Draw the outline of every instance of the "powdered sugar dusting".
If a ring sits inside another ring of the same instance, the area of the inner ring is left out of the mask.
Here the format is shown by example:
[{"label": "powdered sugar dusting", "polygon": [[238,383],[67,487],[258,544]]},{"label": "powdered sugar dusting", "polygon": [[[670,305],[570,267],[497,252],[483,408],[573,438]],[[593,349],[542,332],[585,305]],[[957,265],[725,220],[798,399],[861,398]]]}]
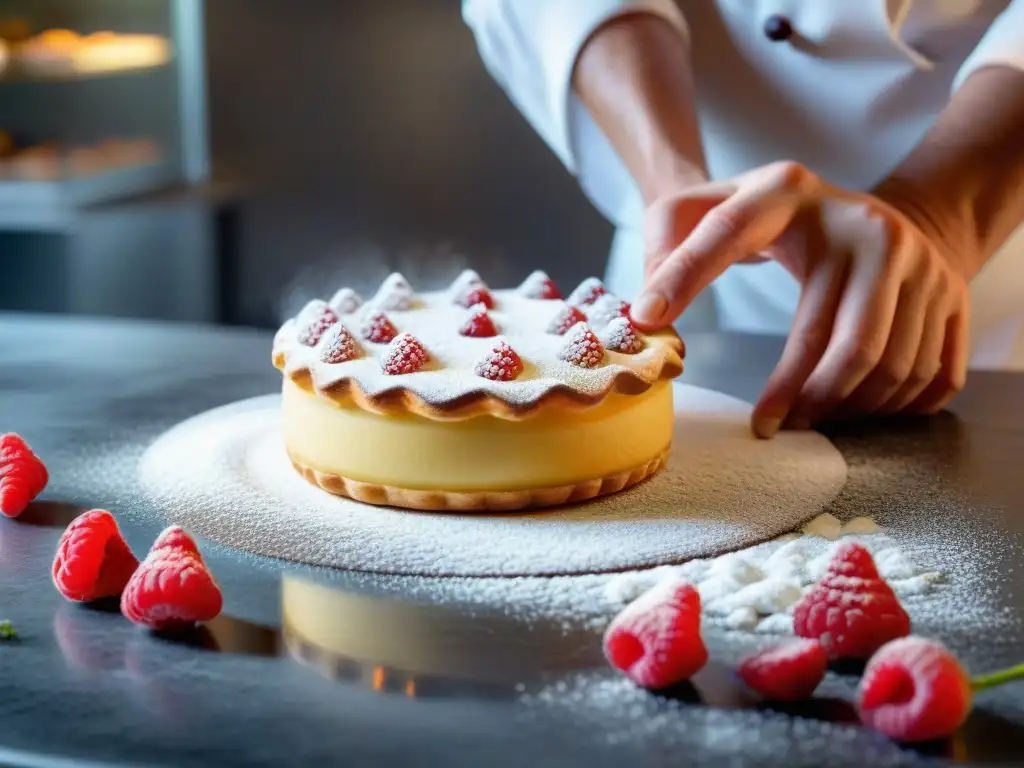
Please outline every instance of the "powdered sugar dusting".
[{"label": "powdered sugar dusting", "polygon": [[299,322],[288,320],[275,336],[274,354],[283,356],[286,375],[310,371],[314,386],[322,391],[343,380],[353,380],[370,398],[398,388],[408,389],[429,404],[442,404],[475,393],[488,393],[516,406],[530,405],[556,388],[568,388],[584,396],[598,398],[610,391],[619,377],[630,376],[642,384],[656,381],[668,370],[678,371],[681,365],[675,335],[670,331],[644,336],[644,349],[637,354],[607,353],[595,368],[582,368],[559,357],[565,339],[546,331],[556,315],[566,309],[564,301],[527,298],[515,290],[494,291],[495,308],[489,313],[504,340],[517,351],[524,364],[524,372],[512,382],[493,381],[474,375],[475,364],[494,344],[488,340],[459,334],[466,321],[466,309],[452,301],[449,291],[422,293],[407,301],[402,278],[391,277],[368,306],[340,316],[340,321],[366,339],[364,328],[367,313],[383,308],[399,332],[411,332],[428,350],[434,363],[426,371],[396,376],[383,374],[380,362],[383,349],[369,348],[366,355],[341,364],[327,365],[321,362],[317,349],[298,343]]},{"label": "powdered sugar dusting", "polygon": [[[704,612],[710,621],[731,629],[775,634],[792,632],[792,612],[796,603],[823,575],[839,543],[835,540],[860,542],[872,553],[881,574],[901,598],[927,594],[943,582],[942,573],[916,562],[899,548],[870,518],[858,518],[845,525],[829,513],[823,513],[803,527],[804,536],[789,534],[757,546],[708,560],[693,560],[680,566],[617,575],[606,585],[605,596],[610,604],[623,606],[663,580],[685,579],[697,586],[702,598]],[[823,530],[836,535],[822,537],[818,532]],[[858,533],[873,528],[875,533]]]},{"label": "powdered sugar dusting", "polygon": [[788,433],[770,442],[755,439],[749,429],[749,405],[707,390],[675,385],[677,417],[674,445],[665,470],[639,486],[594,502],[540,512],[499,515],[430,514],[371,507],[325,493],[299,477],[286,458],[281,433],[279,397],[262,398],[211,411],[176,428],[155,443],[140,465],[141,480],[173,520],[206,537],[244,549],[303,562],[366,571],[434,575],[533,575],[598,572],[655,565],[711,555],[755,543],[799,526],[829,503],[844,484],[847,470],[840,455],[823,436],[812,433]]}]

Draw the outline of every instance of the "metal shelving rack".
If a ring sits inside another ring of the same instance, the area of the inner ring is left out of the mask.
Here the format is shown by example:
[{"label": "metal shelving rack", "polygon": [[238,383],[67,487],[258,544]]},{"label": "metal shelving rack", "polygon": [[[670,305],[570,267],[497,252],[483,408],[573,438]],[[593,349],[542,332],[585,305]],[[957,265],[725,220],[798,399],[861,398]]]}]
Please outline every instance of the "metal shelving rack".
[{"label": "metal shelving rack", "polygon": [[[87,207],[155,191],[174,185],[202,185],[209,179],[203,22],[203,0],[165,0],[168,36],[172,53],[168,62],[158,66],[124,68],[84,74],[30,75],[11,66],[0,76],[0,100],[5,88],[40,89],[55,87],[71,88],[107,79],[106,88],[118,88],[122,82],[140,78],[168,77],[174,104],[160,105],[163,110],[174,117],[174,125],[162,126],[170,145],[162,159],[146,164],[117,167],[88,176],[43,181],[0,179],[0,231],[55,232],[69,231],[82,211]],[[78,3],[87,18],[94,0],[71,0],[70,4]]]}]

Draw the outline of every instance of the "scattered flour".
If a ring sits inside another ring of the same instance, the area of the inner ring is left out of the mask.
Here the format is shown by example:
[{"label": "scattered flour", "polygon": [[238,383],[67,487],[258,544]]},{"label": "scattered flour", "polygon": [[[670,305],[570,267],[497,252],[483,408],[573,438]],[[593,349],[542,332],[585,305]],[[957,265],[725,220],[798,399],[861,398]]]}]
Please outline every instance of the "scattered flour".
[{"label": "scattered flour", "polygon": [[729,629],[774,634],[792,631],[792,608],[825,571],[839,540],[852,540],[863,544],[873,555],[881,573],[901,598],[926,594],[943,581],[941,574],[917,564],[886,535],[871,518],[859,517],[844,524],[826,512],[805,525],[801,536],[790,534],[759,545],[711,559],[697,559],[681,565],[620,574],[607,582],[604,595],[609,604],[619,606],[628,604],[653,586],[671,578],[683,578],[696,585],[700,593],[706,620]]}]

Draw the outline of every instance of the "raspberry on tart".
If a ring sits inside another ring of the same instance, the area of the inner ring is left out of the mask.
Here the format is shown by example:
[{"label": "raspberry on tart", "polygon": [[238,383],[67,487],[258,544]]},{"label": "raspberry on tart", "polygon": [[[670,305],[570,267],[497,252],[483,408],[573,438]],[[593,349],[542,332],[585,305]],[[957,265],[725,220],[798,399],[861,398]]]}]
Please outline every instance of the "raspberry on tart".
[{"label": "raspberry on tart", "polygon": [[415,373],[420,370],[430,357],[421,342],[407,331],[394,338],[390,344],[381,364],[383,371],[389,375],[399,375]]},{"label": "raspberry on tart", "polygon": [[380,310],[389,311],[404,311],[412,309],[416,298],[415,294],[409,283],[401,274],[396,272],[386,278],[373,298],[371,303]]},{"label": "raspberry on tart", "polygon": [[[683,343],[672,329],[608,340],[624,349],[643,346],[631,354],[607,353],[597,331],[586,324],[585,311],[558,300],[538,300],[520,289],[491,290],[470,270],[446,290],[418,294],[408,310],[387,311],[374,301],[333,323],[313,348],[298,341],[298,320],[288,320],[274,338],[273,362],[284,375],[282,395],[283,441],[293,465],[305,478],[326,491],[368,503],[418,509],[473,511],[512,510],[575,502],[622,490],[650,476],[662,466],[673,436],[672,379],[682,371]],[[481,302],[466,309],[453,300],[453,287],[464,291],[462,298],[483,287],[494,299],[493,310]]]},{"label": "raspberry on tart", "polygon": [[606,349],[626,354],[635,354],[641,351],[644,346],[640,333],[628,317],[619,317],[609,322],[599,336]]},{"label": "raspberry on tart", "polygon": [[506,341],[500,341],[478,361],[474,369],[476,375],[495,381],[511,381],[518,377],[525,368],[520,357]]},{"label": "raspberry on tart", "polygon": [[601,329],[616,318],[629,316],[630,304],[609,293],[605,293],[598,297],[588,309],[586,314],[589,324],[596,329]]},{"label": "raspberry on tart", "polygon": [[300,343],[312,347],[316,346],[325,331],[334,324],[338,322],[338,316],[326,303],[320,300],[311,300],[298,315],[297,323],[299,328],[298,337]]},{"label": "raspberry on tart", "polygon": [[559,300],[563,298],[561,293],[552,279],[543,270],[537,270],[532,273],[520,284],[518,291],[521,295],[527,298],[543,300]]},{"label": "raspberry on tart", "polygon": [[359,354],[359,349],[354,338],[347,328],[342,323],[335,323],[325,334],[320,343],[320,358],[324,363],[333,364],[343,363],[356,358]]},{"label": "raspberry on tart", "polygon": [[566,304],[561,307],[546,328],[546,333],[557,335],[564,335],[567,331],[578,323],[587,321],[586,315],[580,310],[572,305]]},{"label": "raspberry on tart", "polygon": [[570,295],[567,300],[569,304],[578,307],[587,306],[592,304],[601,296],[607,293],[607,290],[602,282],[596,277],[589,277],[580,283],[573,291]]},{"label": "raspberry on tart", "polygon": [[579,323],[565,334],[565,342],[560,352],[561,359],[574,365],[584,368],[596,368],[603,362],[605,350],[601,342],[586,323]]},{"label": "raspberry on tart", "polygon": [[383,344],[391,342],[398,333],[397,329],[391,322],[385,313],[371,308],[363,317],[360,324],[359,334],[361,338],[372,343]]},{"label": "raspberry on tart", "polygon": [[482,303],[487,309],[493,309],[495,305],[494,297],[487,286],[475,271],[467,269],[456,278],[450,289],[453,303],[466,308],[470,308]]},{"label": "raspberry on tart", "polygon": [[364,304],[362,298],[352,289],[347,287],[343,287],[336,292],[329,301],[328,304],[337,315],[352,314]]},{"label": "raspberry on tart", "polygon": [[497,335],[497,330],[488,312],[487,306],[481,303],[471,307],[465,320],[459,329],[459,333],[464,336],[479,338],[492,337]]}]

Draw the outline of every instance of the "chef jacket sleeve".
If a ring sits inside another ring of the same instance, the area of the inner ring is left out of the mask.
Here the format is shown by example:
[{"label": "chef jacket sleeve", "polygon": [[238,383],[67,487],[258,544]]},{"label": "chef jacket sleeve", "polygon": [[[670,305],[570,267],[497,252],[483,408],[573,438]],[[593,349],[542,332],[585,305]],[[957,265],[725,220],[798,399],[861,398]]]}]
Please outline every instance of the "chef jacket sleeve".
[{"label": "chef jacket sleeve", "polygon": [[688,29],[674,0],[462,0],[463,18],[472,31],[485,67],[518,109],[570,172],[577,176],[586,193],[602,212],[614,221],[625,216],[622,206],[635,186],[617,155],[573,92],[571,81],[576,60],[582,48],[594,31],[607,22],[620,16],[640,12],[655,14],[667,20],[688,40]]},{"label": "chef jacket sleeve", "polygon": [[986,67],[996,65],[1004,65],[1024,71],[1024,0],[1010,0],[1008,6],[993,22],[975,49],[960,68],[954,80],[953,91],[958,90],[972,73]]}]

